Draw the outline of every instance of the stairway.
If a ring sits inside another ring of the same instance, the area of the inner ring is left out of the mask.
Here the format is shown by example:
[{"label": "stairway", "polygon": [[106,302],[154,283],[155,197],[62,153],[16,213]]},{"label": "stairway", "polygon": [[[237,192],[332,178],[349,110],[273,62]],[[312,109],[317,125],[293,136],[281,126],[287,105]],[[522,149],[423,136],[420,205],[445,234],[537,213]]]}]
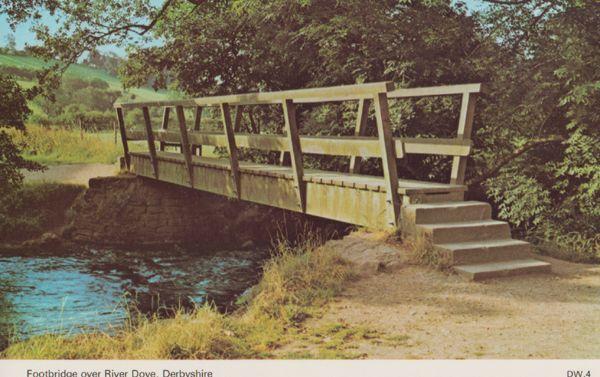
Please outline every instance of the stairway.
[{"label": "stairway", "polygon": [[491,208],[488,203],[473,201],[456,201],[451,202],[412,204],[402,206],[402,218],[403,228],[410,234],[429,237],[432,241],[435,248],[442,253],[450,262],[454,271],[471,280],[481,280],[489,278],[541,272],[550,272],[551,264],[533,258],[531,252],[531,245],[526,242],[512,239],[509,226],[506,222],[491,219]]}]

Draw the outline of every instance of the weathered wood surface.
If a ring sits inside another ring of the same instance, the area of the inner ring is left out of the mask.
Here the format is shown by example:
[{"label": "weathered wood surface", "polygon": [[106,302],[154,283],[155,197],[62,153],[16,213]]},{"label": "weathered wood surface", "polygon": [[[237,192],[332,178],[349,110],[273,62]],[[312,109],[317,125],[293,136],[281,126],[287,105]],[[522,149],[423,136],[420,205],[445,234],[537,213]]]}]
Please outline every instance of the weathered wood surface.
[{"label": "weathered wood surface", "polygon": [[[366,135],[370,101],[365,99],[359,100],[355,128],[355,135],[360,137]],[[356,155],[352,154],[351,156],[349,170],[352,173],[356,174],[360,173],[361,166],[362,160],[362,155]]]},{"label": "weathered wood surface", "polygon": [[231,120],[231,116],[229,104],[223,103],[221,106],[221,110],[222,120],[227,141],[227,145],[230,161],[231,177],[235,194],[239,198],[241,194],[240,189],[240,178],[238,156],[238,151],[235,139],[234,129]]},{"label": "weathered wood surface", "polygon": [[[476,95],[486,90],[481,84],[470,84],[417,88],[394,89],[391,83],[381,82],[333,87],[206,97],[186,100],[115,103],[128,169],[136,174],[237,198],[371,227],[394,227],[399,225],[400,204],[428,201],[461,200],[466,187],[463,185],[467,159],[470,152]],[[446,95],[462,95],[462,102],[456,138],[419,138],[393,137],[388,102],[394,99]],[[359,101],[354,136],[300,136],[296,116],[296,103],[322,103],[336,101]],[[397,159],[404,158],[406,154],[429,154],[453,157],[450,184],[398,179]],[[283,135],[240,133],[244,112],[249,105],[281,104],[285,126]],[[323,155],[350,156],[349,173],[304,169],[303,157],[306,153]],[[279,152],[283,162],[279,165],[257,164],[239,160],[238,147]],[[218,106],[221,111],[223,132],[201,132],[202,109],[207,106]],[[144,131],[127,130],[123,121],[123,109],[141,108],[144,116]],[[378,158],[382,160],[383,177],[359,175],[361,162],[367,158]],[[202,145],[227,147],[229,159],[200,157]],[[148,106],[164,106],[163,122],[160,130],[152,130]],[[143,139],[148,141],[148,153],[130,153],[126,141]],[[370,106],[375,112],[377,137],[365,137]],[[184,115],[184,107],[192,107],[196,109],[193,131],[187,128]],[[167,129],[171,107],[176,109],[179,129]],[[180,146],[182,154],[163,152],[167,144]],[[236,108],[235,117],[232,122],[231,106]],[[155,140],[160,142],[160,152],[156,151]],[[287,156],[290,166],[284,166],[283,161]]]},{"label": "weathered wood surface", "polygon": [[398,189],[398,175],[396,158],[404,158],[404,151],[401,143],[400,149],[396,150],[392,135],[388,107],[387,96],[384,92],[374,96],[374,104],[377,123],[377,129],[381,154],[385,184],[386,184],[386,201],[388,204],[388,224],[393,226],[398,225],[400,213],[400,201],[397,193]]},{"label": "weathered wood surface", "polygon": [[148,107],[143,107],[142,109],[143,113],[145,129],[149,152],[150,159],[153,167],[154,178],[159,179],[159,175],[158,166],[156,155],[156,149],[153,130],[152,129],[151,121]]},{"label": "weathered wood surface", "polygon": [[199,98],[183,100],[150,101],[125,103],[119,102],[115,103],[115,107],[132,108],[140,108],[152,106],[169,106],[171,107],[180,105],[185,107],[198,106],[219,106],[223,103],[227,103],[230,105],[249,105],[272,104],[281,104],[286,100],[291,99],[299,103],[315,103],[336,101],[357,100],[363,98],[370,98],[374,93],[391,91],[394,87],[393,83],[387,82],[361,84],[319,88],[299,89],[295,90],[268,92],[263,92],[217,96]]},{"label": "weathered wood surface", "polygon": [[188,139],[188,134],[184,111],[183,107],[177,105],[176,109],[176,113],[178,121],[181,139],[181,151],[184,156],[185,161],[187,170],[188,170],[189,183],[193,188],[193,171],[191,155],[191,148]]},{"label": "weathered wood surface", "polygon": [[[366,158],[381,157],[378,140],[376,137],[339,136],[300,136],[301,150],[305,153],[346,156],[359,156]],[[471,149],[471,141],[467,139],[449,138],[393,138],[397,149],[400,143],[404,145],[404,153],[409,154],[423,154],[457,156],[468,156]],[[284,136],[276,135],[237,133],[235,137],[237,146],[268,151],[289,151],[289,147]],[[227,139],[223,133],[215,132],[201,132],[189,131],[190,143],[215,146],[227,146]],[[171,143],[177,143],[180,138],[178,131],[170,130],[166,132],[160,131],[155,131],[155,139]],[[146,140],[146,135],[143,131],[130,130],[126,132],[129,141]]]},{"label": "weathered wood surface", "polygon": [[[305,169],[303,179],[306,186],[306,209],[303,213],[378,229],[391,228],[387,217],[386,186],[383,177],[360,175]],[[241,188],[240,199],[294,211],[298,211],[297,192],[294,186],[294,174],[290,166],[268,165],[239,161],[239,167]],[[230,160],[192,156],[192,164],[194,171],[193,188],[230,197],[239,198],[230,176]],[[463,193],[466,186],[398,179],[398,194],[408,198],[427,194],[423,198],[448,195]],[[158,152],[158,161],[162,181],[189,187],[184,156],[178,153]],[[148,152],[131,152],[132,164],[132,172],[141,176],[153,178],[153,171]]]},{"label": "weathered wood surface", "polygon": [[[471,138],[475,107],[475,100],[472,95],[467,94],[463,94],[457,134],[457,138],[462,140]],[[467,160],[467,156],[455,156],[453,160],[450,183],[463,184],[465,177]]]},{"label": "weathered wood surface", "polygon": [[124,121],[123,108],[116,108],[117,119],[120,131],[122,145],[124,152],[124,157],[127,169],[128,171],[130,168],[130,158],[128,144],[128,137]]}]

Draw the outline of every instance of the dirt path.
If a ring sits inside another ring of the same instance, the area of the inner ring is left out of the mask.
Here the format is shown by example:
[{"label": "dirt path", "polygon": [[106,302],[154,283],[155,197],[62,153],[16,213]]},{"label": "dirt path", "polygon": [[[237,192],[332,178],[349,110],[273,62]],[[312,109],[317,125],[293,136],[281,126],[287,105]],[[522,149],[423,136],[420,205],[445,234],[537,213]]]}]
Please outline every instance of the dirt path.
[{"label": "dirt path", "polygon": [[101,176],[112,176],[117,174],[119,170],[117,165],[111,164],[106,164],[95,163],[91,164],[71,164],[49,165],[45,171],[37,172],[23,172],[25,177],[25,182],[58,182],[63,183],[78,184],[87,186],[90,178]]},{"label": "dirt path", "polygon": [[[374,359],[395,358],[459,359],[466,358],[600,358],[600,266],[569,263],[550,258],[543,258],[553,264],[553,274],[523,276],[489,280],[482,283],[466,282],[460,277],[418,266],[405,265],[394,271],[378,273],[350,284],[340,297],[330,304],[322,318],[308,322],[307,333],[332,323],[343,323],[349,328],[358,327],[376,330],[380,335],[372,339],[352,338],[346,346],[355,354]],[[318,349],[319,345],[299,342],[285,347],[282,352],[290,354]]]}]

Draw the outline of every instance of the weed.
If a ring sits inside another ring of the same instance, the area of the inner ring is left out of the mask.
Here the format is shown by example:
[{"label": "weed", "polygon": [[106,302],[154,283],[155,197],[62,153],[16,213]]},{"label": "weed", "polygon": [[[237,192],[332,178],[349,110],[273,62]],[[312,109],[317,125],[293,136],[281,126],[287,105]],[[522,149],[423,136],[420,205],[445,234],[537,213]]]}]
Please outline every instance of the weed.
[{"label": "weed", "polygon": [[450,265],[450,261],[447,255],[435,247],[431,239],[425,235],[419,234],[413,237],[403,237],[403,244],[408,251],[409,259],[412,263],[430,266],[440,270],[447,269]]}]

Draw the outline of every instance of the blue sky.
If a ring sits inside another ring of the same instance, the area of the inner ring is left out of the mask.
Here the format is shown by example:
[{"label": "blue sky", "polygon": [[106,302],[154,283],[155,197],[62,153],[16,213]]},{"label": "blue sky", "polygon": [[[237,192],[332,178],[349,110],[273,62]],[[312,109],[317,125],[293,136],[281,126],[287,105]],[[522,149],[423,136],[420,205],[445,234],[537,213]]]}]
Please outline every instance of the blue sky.
[{"label": "blue sky", "polygon": [[[18,25],[15,32],[10,29],[7,18],[4,14],[0,14],[0,45],[5,45],[7,36],[10,34],[14,34],[17,46],[17,49],[22,49],[27,44],[36,44],[37,42],[35,35],[36,34],[31,31],[32,23],[30,22]],[[121,56],[125,56],[124,46],[107,45],[99,49],[104,52],[113,52]],[[463,0],[469,9],[474,10],[482,9],[485,6],[481,0]],[[56,21],[48,14],[44,14],[42,18],[41,22],[46,25],[52,30],[55,29]],[[153,3],[163,3],[159,0],[152,0]]]}]

